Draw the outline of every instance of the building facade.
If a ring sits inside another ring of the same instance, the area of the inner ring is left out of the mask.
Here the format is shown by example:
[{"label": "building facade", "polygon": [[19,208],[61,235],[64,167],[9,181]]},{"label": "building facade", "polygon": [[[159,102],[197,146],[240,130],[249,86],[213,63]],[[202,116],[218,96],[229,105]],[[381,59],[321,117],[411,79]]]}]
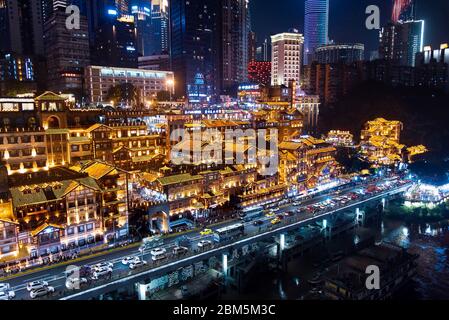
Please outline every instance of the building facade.
[{"label": "building facade", "polygon": [[88,66],[85,70],[86,91],[88,99],[91,103],[105,102],[107,98],[109,89],[113,86],[123,83],[129,83],[133,85],[137,88],[139,95],[140,103],[147,103],[155,98],[158,92],[165,91],[173,92],[173,83],[175,83],[173,72],[165,71],[152,71],[140,69],[120,68],[93,66]]},{"label": "building facade", "polygon": [[169,2],[171,18],[171,65],[176,77],[175,90],[177,97],[188,99],[192,103],[206,103],[214,97],[219,96],[221,92],[221,81],[222,59],[221,55],[222,35],[221,24],[222,26],[222,9],[219,1],[211,0],[199,0],[195,1],[181,0],[173,0]]},{"label": "building facade", "polygon": [[315,55],[314,60],[318,62],[323,64],[330,63],[340,63],[340,62],[349,64],[355,62],[364,60],[364,44],[328,44],[330,45],[318,46],[315,50]]},{"label": "building facade", "polygon": [[44,54],[43,35],[42,8],[41,0],[25,0],[21,1],[11,0],[2,0],[0,3],[0,31],[2,35],[2,41],[0,41],[0,51],[11,52],[31,56]]},{"label": "building facade", "polygon": [[306,0],[305,2],[304,43],[304,64],[308,64],[313,61],[313,56],[317,47],[328,43],[329,6],[329,0]]},{"label": "building facade", "polygon": [[83,95],[84,67],[90,64],[89,37],[87,19],[83,16],[80,17],[80,29],[76,29],[70,30],[66,28],[66,24],[67,14],[61,10],[56,10],[44,25],[44,36],[45,52],[47,63],[47,85],[48,89],[56,92],[71,93],[76,94],[79,98]]},{"label": "building facade", "polygon": [[360,150],[362,157],[374,166],[393,165],[402,161],[402,150],[406,147],[400,143],[400,136],[403,129],[403,124],[398,121],[389,121],[382,118],[379,118],[372,121],[368,121],[365,125],[361,133],[361,137]]},{"label": "building facade", "polygon": [[248,81],[251,83],[260,85],[269,86],[271,83],[271,62],[265,61],[251,61],[248,65]]},{"label": "building facade", "polygon": [[249,7],[249,0],[221,0],[222,12],[222,56],[222,93],[226,95],[235,95],[238,85],[247,81],[248,77],[247,68],[249,60],[249,42],[251,31]]},{"label": "building facade", "polygon": [[271,82],[272,86],[281,85],[289,86],[290,80],[300,84],[301,78],[302,56],[304,39],[303,35],[296,32],[292,32],[290,33],[284,33],[272,36],[271,38],[272,46],[272,63]]},{"label": "building facade", "polygon": [[390,23],[381,29],[380,34],[380,38],[379,55],[381,59],[389,61],[395,65],[415,67],[416,54],[423,51],[424,35],[424,27],[425,25],[424,20],[411,20],[409,21],[400,21],[396,23]]},{"label": "building facade", "polygon": [[113,11],[109,12],[110,18],[97,29],[95,39],[95,50],[92,61],[94,64],[99,65],[128,68],[137,68],[138,62],[138,56],[136,30],[133,16],[118,16],[118,12]]}]

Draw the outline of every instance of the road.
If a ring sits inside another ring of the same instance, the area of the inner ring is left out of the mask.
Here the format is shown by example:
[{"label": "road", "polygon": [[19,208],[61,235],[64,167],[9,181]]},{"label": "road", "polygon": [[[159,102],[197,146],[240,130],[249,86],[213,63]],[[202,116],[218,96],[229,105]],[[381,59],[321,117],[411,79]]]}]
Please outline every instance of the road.
[{"label": "road", "polygon": [[[61,266],[56,265],[50,268],[18,276],[8,281],[9,285],[16,294],[15,300],[30,299],[29,293],[26,288],[28,282],[40,280],[47,281],[50,286],[54,287],[56,292],[66,290],[65,284],[66,276],[65,272],[67,265]],[[74,264],[78,266],[91,265],[103,262],[108,262],[113,263],[113,273],[126,272],[130,268],[121,262],[124,257],[133,256],[137,256],[151,264],[153,264],[151,257],[150,250],[141,252],[135,247],[112,252],[105,253],[104,255],[93,257]],[[334,191],[320,195],[308,200],[301,202],[300,206],[289,204],[279,208],[281,209],[275,215],[283,215],[287,212],[295,211],[295,215],[301,215],[301,220],[307,220],[324,213],[333,207],[329,205],[326,209],[313,213],[305,209],[313,204],[322,203],[331,198],[341,197],[359,190],[364,189],[363,185],[355,186],[340,191],[340,195],[336,196]],[[245,223],[245,233],[251,234],[265,232],[271,227],[271,221],[274,217],[264,216],[258,219],[264,223],[260,226],[255,226],[253,221]],[[192,244],[191,248],[197,248],[198,241],[205,240],[212,240],[213,235],[206,235],[202,236],[199,231],[194,231],[182,235],[187,235]],[[180,236],[175,236],[164,240],[164,247],[170,254]],[[219,228],[238,223],[242,223],[235,220],[227,222],[215,227],[210,227],[213,231]],[[282,224],[287,224],[289,218],[285,218]],[[334,207],[338,208],[338,204]],[[297,213],[299,209],[301,212]]]}]

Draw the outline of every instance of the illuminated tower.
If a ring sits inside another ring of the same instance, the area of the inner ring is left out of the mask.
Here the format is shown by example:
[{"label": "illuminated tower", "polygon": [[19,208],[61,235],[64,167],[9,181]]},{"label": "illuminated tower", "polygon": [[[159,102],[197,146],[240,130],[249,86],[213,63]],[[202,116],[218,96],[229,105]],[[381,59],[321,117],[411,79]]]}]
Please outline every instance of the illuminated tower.
[{"label": "illuminated tower", "polygon": [[169,51],[169,5],[168,0],[153,0],[151,3],[151,14],[152,36],[152,47],[148,55],[167,54]]},{"label": "illuminated tower", "polygon": [[399,21],[405,21],[414,20],[415,18],[415,1],[413,0],[395,0],[394,2],[392,14],[392,18],[393,23],[397,23]]},{"label": "illuminated tower", "polygon": [[304,64],[309,64],[312,60],[316,47],[327,44],[328,42],[328,34],[329,12],[329,0],[305,0],[305,31],[304,35],[305,39],[304,44]]}]

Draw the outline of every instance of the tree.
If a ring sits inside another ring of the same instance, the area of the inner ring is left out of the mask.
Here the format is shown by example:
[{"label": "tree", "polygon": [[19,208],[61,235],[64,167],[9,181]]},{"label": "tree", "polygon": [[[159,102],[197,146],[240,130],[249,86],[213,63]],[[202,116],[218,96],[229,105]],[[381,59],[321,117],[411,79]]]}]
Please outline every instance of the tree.
[{"label": "tree", "polygon": [[3,88],[0,88],[1,93],[5,96],[14,97],[20,94],[30,93],[35,91],[35,88],[33,88],[33,84],[31,83],[17,81],[13,80],[8,80],[10,81],[5,81],[4,84]]},{"label": "tree", "polygon": [[108,89],[107,100],[112,101],[117,104],[124,103],[131,105],[137,105],[140,99],[138,90],[135,86],[130,83],[121,83]]},{"label": "tree", "polygon": [[157,100],[161,102],[162,101],[169,101],[170,99],[170,92],[168,91],[159,91],[157,94]]}]

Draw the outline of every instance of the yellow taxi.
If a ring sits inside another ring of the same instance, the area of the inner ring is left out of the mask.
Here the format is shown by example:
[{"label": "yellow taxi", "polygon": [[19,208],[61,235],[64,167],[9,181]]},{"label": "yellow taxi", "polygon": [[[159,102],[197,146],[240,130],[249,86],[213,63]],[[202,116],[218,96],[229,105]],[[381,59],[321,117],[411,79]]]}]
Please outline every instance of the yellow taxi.
[{"label": "yellow taxi", "polygon": [[201,237],[202,236],[206,236],[214,234],[212,233],[214,232],[210,229],[204,229],[204,230],[200,232]]},{"label": "yellow taxi", "polygon": [[271,220],[271,224],[273,225],[277,225],[277,224],[281,223],[281,219],[278,217],[274,218],[276,219]]},{"label": "yellow taxi", "polygon": [[272,212],[270,212],[265,215],[267,218],[271,218],[275,217],[275,214]]}]

